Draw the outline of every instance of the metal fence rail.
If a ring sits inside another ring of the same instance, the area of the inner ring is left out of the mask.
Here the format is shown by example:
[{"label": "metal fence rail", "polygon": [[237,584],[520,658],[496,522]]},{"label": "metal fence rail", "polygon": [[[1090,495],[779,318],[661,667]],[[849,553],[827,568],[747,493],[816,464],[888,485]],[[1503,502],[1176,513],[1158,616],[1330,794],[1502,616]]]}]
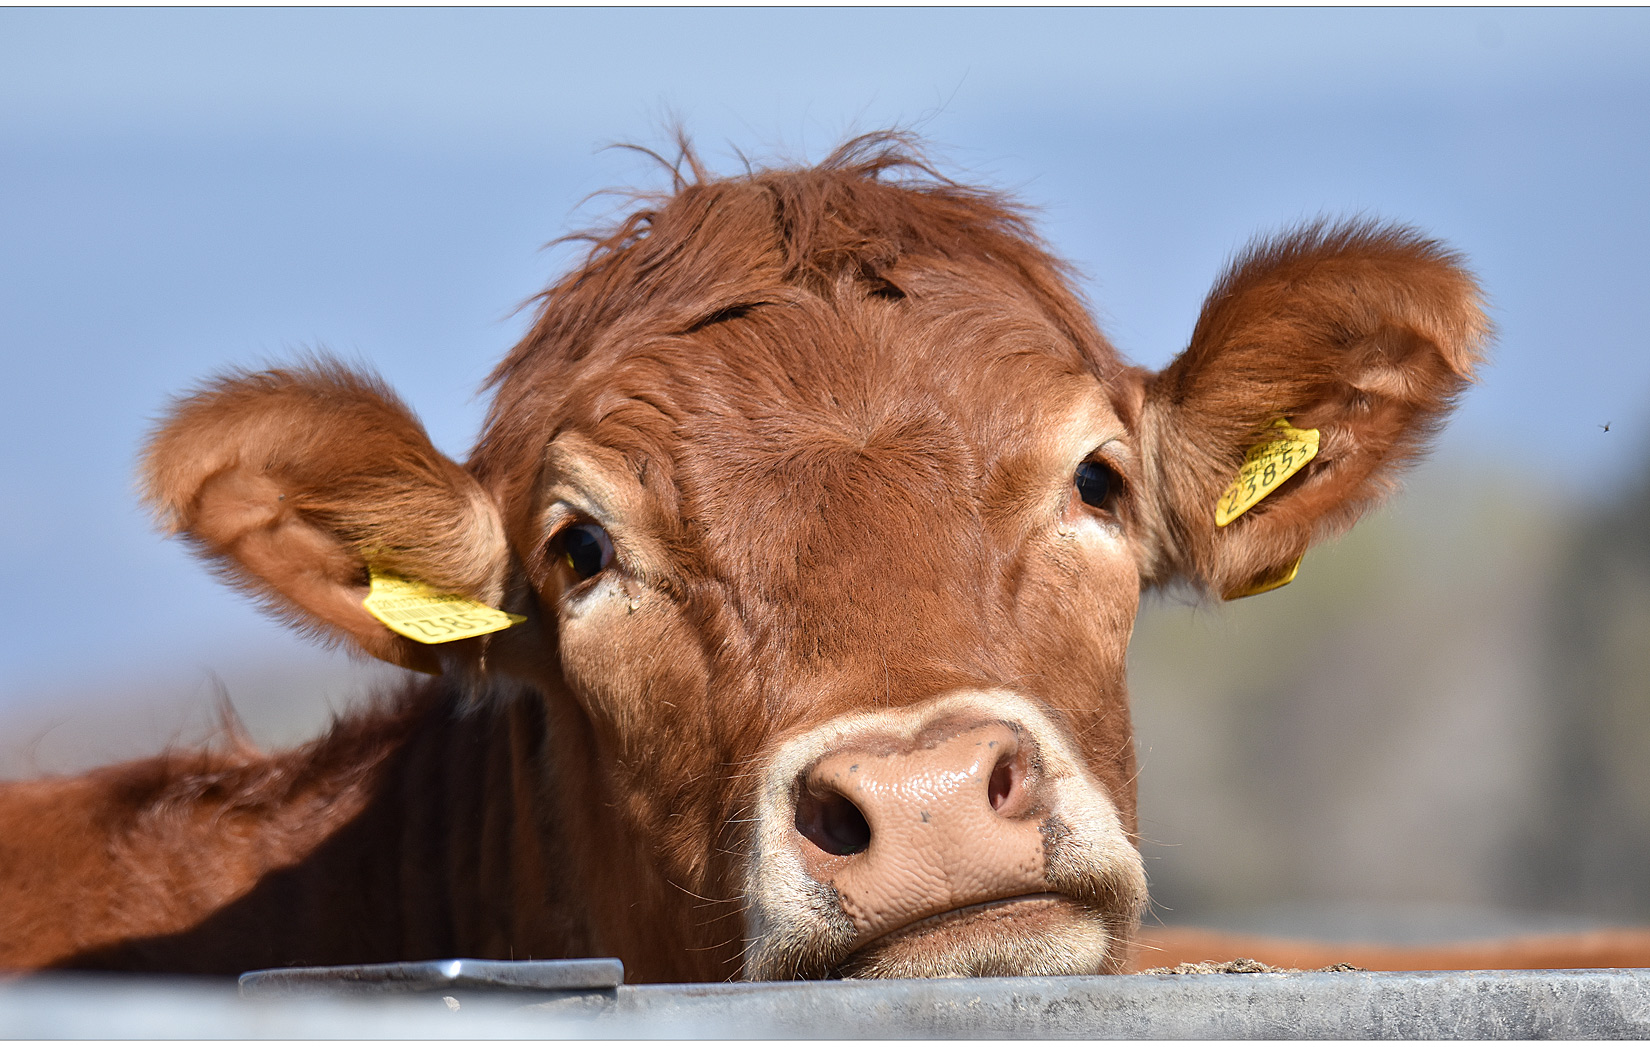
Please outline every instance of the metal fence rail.
[{"label": "metal fence rail", "polygon": [[554,992],[506,992],[455,985],[373,996],[239,997],[231,984],[122,977],[34,977],[0,985],[0,1037],[138,1037],[651,1038],[655,1037],[1226,1038],[1650,1038],[1650,970],[1515,972],[1227,974],[641,986]]}]

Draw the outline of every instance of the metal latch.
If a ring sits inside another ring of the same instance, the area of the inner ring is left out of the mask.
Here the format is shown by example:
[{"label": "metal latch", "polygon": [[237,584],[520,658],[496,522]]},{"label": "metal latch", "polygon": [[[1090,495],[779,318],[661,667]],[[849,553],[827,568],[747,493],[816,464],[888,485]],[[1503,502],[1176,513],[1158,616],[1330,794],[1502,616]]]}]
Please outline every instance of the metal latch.
[{"label": "metal latch", "polygon": [[404,993],[450,993],[461,990],[471,992],[570,993],[615,991],[623,981],[623,964],[617,957],[588,959],[521,961],[458,959],[363,965],[264,969],[243,973],[238,980],[241,997],[263,999],[319,995],[358,995]]}]

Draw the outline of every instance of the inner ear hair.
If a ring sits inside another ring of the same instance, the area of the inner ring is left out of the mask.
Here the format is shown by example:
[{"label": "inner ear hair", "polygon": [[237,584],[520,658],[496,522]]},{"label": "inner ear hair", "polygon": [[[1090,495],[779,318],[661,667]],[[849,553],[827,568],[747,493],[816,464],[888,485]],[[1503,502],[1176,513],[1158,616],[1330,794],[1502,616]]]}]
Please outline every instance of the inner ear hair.
[{"label": "inner ear hair", "polygon": [[[1144,568],[1149,582],[1183,577],[1214,593],[1236,592],[1283,571],[1315,541],[1341,532],[1387,494],[1404,467],[1423,453],[1479,364],[1492,331],[1477,283],[1457,253],[1405,226],[1360,220],[1337,223],[1317,222],[1251,245],[1238,256],[1208,296],[1187,350],[1146,385],[1144,417],[1149,466],[1156,482],[1158,518]],[[1278,419],[1320,431],[1321,446],[1315,461],[1225,528],[1214,525],[1214,504],[1237,474],[1245,455]]]},{"label": "inner ear hair", "polygon": [[347,640],[375,657],[428,672],[438,664],[430,650],[391,632],[359,605],[367,593],[368,567],[399,574],[491,604],[502,595],[506,548],[498,512],[475,478],[436,449],[412,413],[379,378],[324,359],[291,368],[224,374],[176,402],[157,428],[142,459],[142,479],[147,500],[167,530],[182,535],[222,577],[298,628],[331,641]]}]

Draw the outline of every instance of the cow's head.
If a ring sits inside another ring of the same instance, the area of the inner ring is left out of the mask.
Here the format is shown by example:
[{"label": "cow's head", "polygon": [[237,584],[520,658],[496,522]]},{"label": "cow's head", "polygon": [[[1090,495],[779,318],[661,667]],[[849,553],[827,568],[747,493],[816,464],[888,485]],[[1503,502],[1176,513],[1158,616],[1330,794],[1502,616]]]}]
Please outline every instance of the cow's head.
[{"label": "cow's head", "polygon": [[[1474,282],[1449,252],[1405,229],[1362,223],[1306,228],[1245,251],[1211,293],[1187,351],[1158,375],[1124,365],[1016,211],[995,196],[923,175],[879,138],[851,146],[820,167],[685,184],[598,243],[586,263],[546,292],[535,327],[496,372],[493,411],[468,467],[444,459],[386,388],[333,364],[227,377],[179,404],[147,459],[151,498],[227,574],[306,627],[403,666],[442,670],[487,702],[543,703],[553,728],[542,794],[571,842],[559,890],[589,899],[588,945],[624,956],[641,977],[897,975],[1115,971],[1147,895],[1135,838],[1134,762],[1124,660],[1141,589],[1179,579],[1218,595],[1266,583],[1382,496],[1398,468],[1420,451],[1467,380],[1487,331]],[[505,632],[433,647],[402,639],[361,608],[369,569],[405,575],[528,618]],[[1251,449],[1279,418],[1322,435],[1316,459],[1234,523],[1217,527],[1214,506]]]}]

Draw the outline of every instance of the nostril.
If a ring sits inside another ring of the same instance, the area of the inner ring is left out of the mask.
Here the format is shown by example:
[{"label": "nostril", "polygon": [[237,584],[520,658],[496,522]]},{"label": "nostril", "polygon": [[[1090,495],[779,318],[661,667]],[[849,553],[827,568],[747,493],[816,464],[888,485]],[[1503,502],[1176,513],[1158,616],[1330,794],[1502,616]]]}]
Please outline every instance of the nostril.
[{"label": "nostril", "polygon": [[802,796],[796,807],[796,828],[803,836],[826,853],[844,856],[858,854],[867,849],[871,838],[871,829],[862,812],[846,797],[834,792],[816,794],[809,792]]},{"label": "nostril", "polygon": [[1012,796],[1016,782],[1015,761],[1010,757],[1006,757],[997,764],[988,782],[988,799],[993,810],[1002,810]]}]

